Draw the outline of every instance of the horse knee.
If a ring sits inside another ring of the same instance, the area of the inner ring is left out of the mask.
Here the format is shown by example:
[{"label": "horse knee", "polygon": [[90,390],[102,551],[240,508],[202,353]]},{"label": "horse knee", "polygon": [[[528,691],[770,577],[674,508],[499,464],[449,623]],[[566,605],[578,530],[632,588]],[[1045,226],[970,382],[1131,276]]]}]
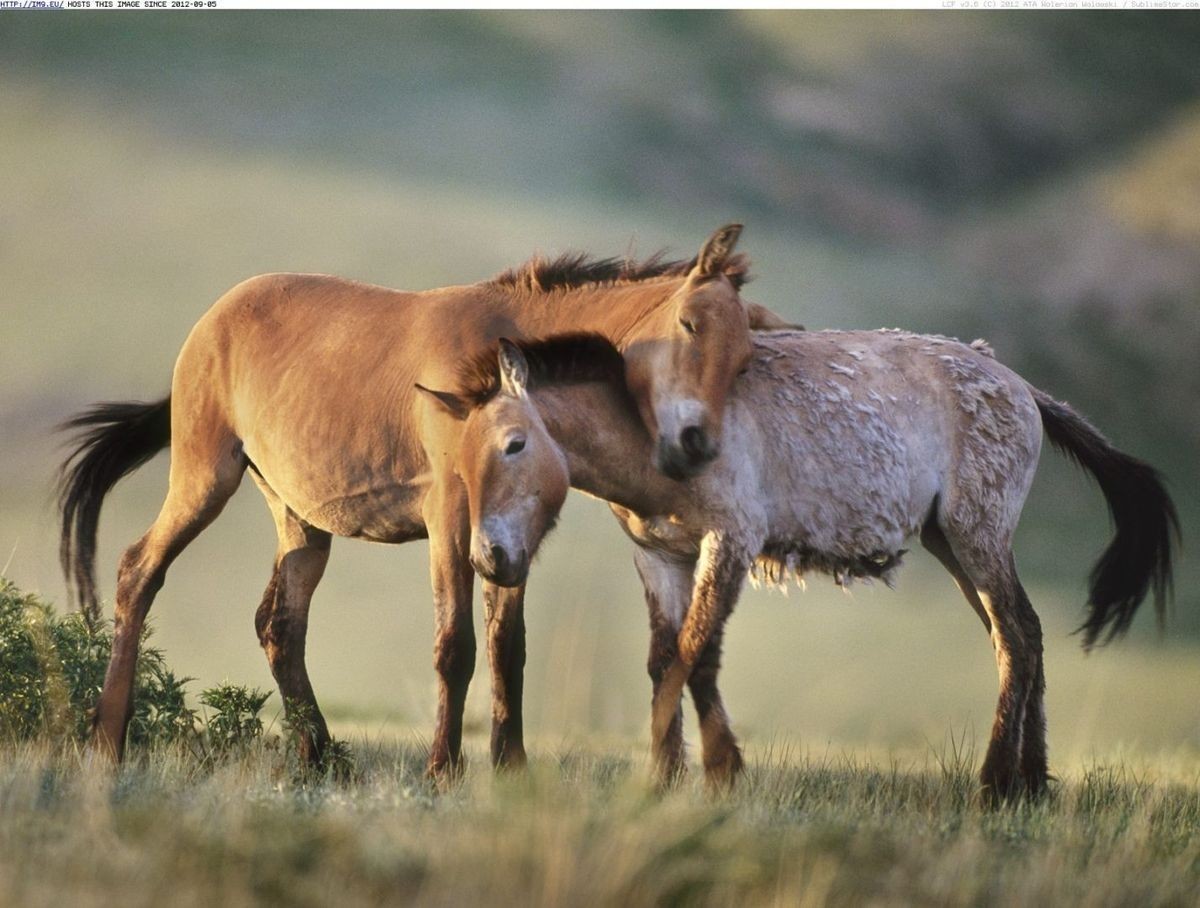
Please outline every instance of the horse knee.
[{"label": "horse knee", "polygon": [[470,681],[473,675],[476,658],[476,644],[474,635],[469,629],[465,632],[461,631],[445,635],[439,638],[435,647],[434,668],[441,678],[449,684],[464,684]]},{"label": "horse knee", "polygon": [[1040,620],[1032,608],[1027,605],[1025,612],[1022,617],[1022,629],[1028,655],[1035,669],[1041,664],[1044,649],[1043,640],[1043,633]]},{"label": "horse knee", "polygon": [[272,662],[288,658],[300,652],[305,637],[307,622],[283,608],[275,608],[265,629],[262,644]]},{"label": "horse knee", "polygon": [[328,559],[328,549],[314,547],[310,549],[296,549],[281,557],[275,567],[255,617],[255,627],[261,644],[271,658],[274,651],[297,650],[302,652],[307,629],[309,603],[323,572]]},{"label": "horse knee", "polygon": [[1019,609],[1016,619],[1007,635],[1006,645],[1012,673],[1017,683],[1027,692],[1034,684],[1042,662],[1043,654],[1043,637],[1040,621],[1026,602],[1024,608]]},{"label": "horse knee", "polygon": [[160,559],[147,558],[148,542],[143,538],[126,549],[119,561],[114,619],[118,628],[130,620],[137,621],[143,619],[149,607],[150,600],[162,587],[165,577],[165,566]]},{"label": "horse knee", "polygon": [[269,641],[270,627],[275,607],[279,580],[279,570],[275,567],[260,604],[255,614],[255,630],[261,646],[266,649]]},{"label": "horse knee", "polygon": [[678,626],[656,611],[651,612],[651,634],[650,647],[647,660],[647,671],[654,685],[660,683],[669,666],[674,662],[678,654]]},{"label": "horse knee", "polygon": [[523,669],[526,662],[525,625],[519,613],[515,614],[509,612],[503,613],[494,612],[487,624],[487,640],[489,656],[495,668],[504,672]]},{"label": "horse knee", "polygon": [[656,685],[661,682],[671,664],[675,661],[677,650],[675,638],[653,639],[647,662],[647,672],[652,682]]},{"label": "horse knee", "polygon": [[1022,650],[1024,679],[1027,692],[1034,688],[1042,658],[1040,640],[1037,646],[1028,645]]}]

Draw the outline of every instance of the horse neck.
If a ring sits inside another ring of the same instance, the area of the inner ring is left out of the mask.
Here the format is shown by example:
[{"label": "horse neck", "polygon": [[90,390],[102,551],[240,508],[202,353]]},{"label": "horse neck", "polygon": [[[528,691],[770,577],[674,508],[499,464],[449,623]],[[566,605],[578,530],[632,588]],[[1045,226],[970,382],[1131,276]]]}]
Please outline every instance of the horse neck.
[{"label": "horse neck", "polygon": [[535,404],[548,430],[567,458],[572,487],[640,513],[649,515],[674,512],[683,486],[666,478],[654,468],[652,442],[622,388],[598,382],[548,386],[532,392]]},{"label": "horse neck", "polygon": [[530,336],[543,336],[563,332],[596,332],[622,348],[644,319],[665,304],[677,289],[684,278],[657,278],[638,282],[589,284],[573,288],[533,293],[527,291],[513,292],[507,304],[517,324],[524,326],[525,333]]}]

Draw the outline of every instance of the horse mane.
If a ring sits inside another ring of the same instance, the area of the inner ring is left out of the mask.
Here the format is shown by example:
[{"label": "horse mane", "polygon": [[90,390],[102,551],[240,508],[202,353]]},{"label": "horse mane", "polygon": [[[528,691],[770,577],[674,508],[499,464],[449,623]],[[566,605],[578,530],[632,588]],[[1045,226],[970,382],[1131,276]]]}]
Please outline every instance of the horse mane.
[{"label": "horse mane", "polygon": [[[575,332],[552,335],[541,339],[513,341],[525,356],[529,370],[528,385],[530,389],[552,385],[597,382],[607,383],[625,389],[624,360],[619,350],[604,335],[588,332]],[[501,390],[498,344],[494,344],[462,364],[459,370],[458,393],[470,400],[473,405],[480,406],[491,400]]]},{"label": "horse mane", "polygon": [[[696,257],[686,260],[667,260],[661,252],[641,261],[618,257],[594,258],[585,253],[568,252],[550,260],[537,254],[520,265],[506,270],[492,278],[490,283],[529,292],[542,293],[576,288],[591,284],[635,283],[662,277],[683,277],[695,267]],[[749,270],[750,262],[744,254],[734,254],[726,262],[721,272],[739,289],[750,280]]]}]

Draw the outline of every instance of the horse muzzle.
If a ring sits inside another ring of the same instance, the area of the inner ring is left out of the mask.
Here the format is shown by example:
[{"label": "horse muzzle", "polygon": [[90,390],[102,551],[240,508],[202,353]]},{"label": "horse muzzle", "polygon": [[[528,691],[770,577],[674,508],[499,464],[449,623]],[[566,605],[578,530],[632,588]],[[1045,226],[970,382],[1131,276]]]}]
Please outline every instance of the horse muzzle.
[{"label": "horse muzzle", "polygon": [[696,476],[718,457],[720,452],[719,446],[701,425],[693,425],[684,428],[679,434],[678,438],[673,440],[660,436],[655,455],[655,465],[658,470],[670,478],[678,481],[682,481]]},{"label": "horse muzzle", "polygon": [[471,553],[470,562],[475,571],[487,581],[502,587],[520,587],[527,579],[530,564],[527,551],[523,549],[514,555],[501,545],[484,543]]}]

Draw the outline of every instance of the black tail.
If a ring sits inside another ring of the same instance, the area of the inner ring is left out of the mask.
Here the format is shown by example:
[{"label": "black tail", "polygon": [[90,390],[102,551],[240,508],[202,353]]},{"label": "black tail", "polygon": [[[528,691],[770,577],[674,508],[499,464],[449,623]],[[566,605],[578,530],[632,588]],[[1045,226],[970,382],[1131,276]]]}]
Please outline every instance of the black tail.
[{"label": "black tail", "polygon": [[104,497],[119,480],[142,465],[170,443],[170,396],[153,403],[128,402],[96,404],[61,425],[60,430],[74,431],[75,447],[60,469],[59,504],[61,516],[60,561],[69,586],[73,590],[86,620],[94,626],[100,615],[94,572],[97,528]]},{"label": "black tail", "polygon": [[1096,564],[1090,576],[1089,617],[1079,629],[1084,633],[1084,649],[1091,648],[1102,636],[1104,644],[1127,631],[1140,604],[1152,588],[1160,627],[1164,625],[1166,604],[1172,592],[1172,556],[1180,535],[1177,512],[1158,472],[1149,465],[1116,449],[1078,413],[1038,390],[1032,388],[1048,438],[1054,446],[1094,476],[1106,499],[1117,534]]}]

